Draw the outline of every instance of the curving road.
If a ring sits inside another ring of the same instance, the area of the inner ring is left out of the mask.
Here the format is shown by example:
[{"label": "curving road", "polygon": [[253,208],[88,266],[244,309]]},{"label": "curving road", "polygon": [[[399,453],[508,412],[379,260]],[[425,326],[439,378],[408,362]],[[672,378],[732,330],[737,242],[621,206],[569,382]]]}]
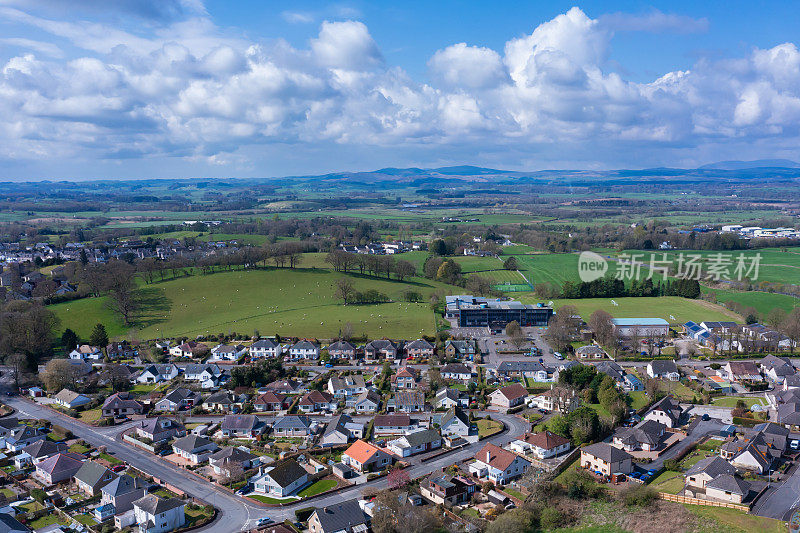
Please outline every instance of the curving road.
[{"label": "curving road", "polygon": [[[20,397],[10,397],[4,402],[18,410],[20,415],[40,419],[46,419],[71,431],[75,435],[95,446],[104,446],[117,457],[140,470],[172,484],[191,496],[207,502],[219,510],[218,518],[212,523],[198,531],[209,533],[226,533],[251,529],[259,518],[267,516],[278,522],[295,518],[294,510],[310,505],[321,507],[357,497],[367,486],[383,490],[389,484],[385,477],[340,491],[332,495],[313,499],[309,502],[300,502],[280,508],[265,508],[218,488],[209,482],[197,477],[178,467],[145,451],[123,443],[121,439],[121,432],[132,426],[135,422],[113,427],[93,427]],[[408,472],[412,479],[422,477],[473,456],[486,442],[501,446],[506,444],[518,435],[530,429],[530,423],[520,417],[491,412],[492,418],[505,423],[506,429],[493,437],[474,443],[425,463],[412,459]]]}]

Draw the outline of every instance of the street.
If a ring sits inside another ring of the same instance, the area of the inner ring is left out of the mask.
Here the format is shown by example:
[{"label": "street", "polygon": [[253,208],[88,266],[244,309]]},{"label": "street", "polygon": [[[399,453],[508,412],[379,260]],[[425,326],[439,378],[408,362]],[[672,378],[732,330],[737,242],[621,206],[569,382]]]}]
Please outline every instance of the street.
[{"label": "street", "polygon": [[[144,472],[166,481],[184,491],[189,495],[211,504],[219,510],[218,519],[198,531],[213,533],[225,533],[252,528],[259,518],[268,516],[277,522],[295,518],[294,510],[312,505],[320,507],[356,497],[367,487],[386,489],[388,481],[385,477],[307,502],[302,501],[284,507],[266,508],[231,494],[141,449],[122,443],[120,433],[136,423],[130,422],[120,426],[101,428],[88,425],[19,397],[6,398],[6,403],[17,410],[20,416],[48,420],[69,430],[77,437],[85,440],[94,446],[103,446],[117,458]],[[471,457],[488,442],[502,447],[520,434],[530,429],[530,423],[516,416],[489,412],[493,419],[506,423],[506,430],[500,434],[457,450],[425,463],[414,464],[407,470],[412,479],[421,477]]]}]

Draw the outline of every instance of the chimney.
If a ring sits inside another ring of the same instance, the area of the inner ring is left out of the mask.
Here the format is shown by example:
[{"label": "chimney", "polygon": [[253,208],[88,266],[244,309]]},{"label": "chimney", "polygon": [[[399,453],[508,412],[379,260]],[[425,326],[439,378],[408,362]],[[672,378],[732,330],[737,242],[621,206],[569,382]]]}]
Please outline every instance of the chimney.
[{"label": "chimney", "polygon": [[490,461],[491,454],[487,449],[486,456],[486,463],[488,464]]}]

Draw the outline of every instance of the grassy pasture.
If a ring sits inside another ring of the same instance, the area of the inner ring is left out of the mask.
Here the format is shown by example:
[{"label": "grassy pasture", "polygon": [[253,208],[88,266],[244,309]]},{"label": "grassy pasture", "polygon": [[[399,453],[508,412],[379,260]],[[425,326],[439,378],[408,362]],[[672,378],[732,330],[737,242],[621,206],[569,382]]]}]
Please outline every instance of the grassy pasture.
[{"label": "grassy pasture", "polygon": [[208,275],[196,275],[146,286],[150,298],[156,302],[149,315],[142,318],[135,328],[126,328],[106,306],[105,298],[90,298],[52,306],[65,328],[70,327],[83,338],[88,337],[94,324],[102,322],[111,336],[134,336],[141,339],[235,332],[251,333],[256,329],[263,333],[328,338],[335,336],[346,321],[353,324],[355,333],[378,337],[414,337],[433,331],[434,317],[428,305],[401,302],[402,291],[410,289],[423,293],[424,301],[433,290],[441,288],[452,293],[450,286],[418,278],[404,283],[351,275],[357,290],[376,289],[394,298],[395,303],[344,306],[334,296],[334,284],[341,274],[316,269],[266,269],[268,270],[220,272]]}]

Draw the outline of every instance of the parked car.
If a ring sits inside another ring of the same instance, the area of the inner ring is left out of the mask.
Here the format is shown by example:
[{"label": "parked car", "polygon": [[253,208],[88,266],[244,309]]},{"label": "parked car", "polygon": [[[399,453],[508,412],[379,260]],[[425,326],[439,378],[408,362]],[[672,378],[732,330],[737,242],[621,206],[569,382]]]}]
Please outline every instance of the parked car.
[{"label": "parked car", "polygon": [[796,450],[800,449],[800,440],[795,439],[790,441],[790,447],[792,450]]},{"label": "parked car", "polygon": [[260,518],[257,522],[257,526],[260,527],[272,523],[272,519],[269,517],[264,517]]}]

